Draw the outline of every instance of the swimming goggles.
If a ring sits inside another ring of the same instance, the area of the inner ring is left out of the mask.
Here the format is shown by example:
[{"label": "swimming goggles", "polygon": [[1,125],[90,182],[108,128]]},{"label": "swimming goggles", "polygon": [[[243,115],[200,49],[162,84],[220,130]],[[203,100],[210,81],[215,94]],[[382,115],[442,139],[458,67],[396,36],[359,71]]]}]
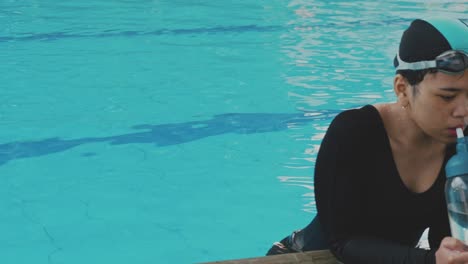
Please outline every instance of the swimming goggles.
[{"label": "swimming goggles", "polygon": [[398,67],[397,65],[396,70],[421,70],[434,68],[441,72],[449,74],[457,74],[461,73],[468,68],[468,55],[466,52],[455,50],[450,50],[441,54],[434,59],[436,60],[413,62],[403,62],[397,53]]}]

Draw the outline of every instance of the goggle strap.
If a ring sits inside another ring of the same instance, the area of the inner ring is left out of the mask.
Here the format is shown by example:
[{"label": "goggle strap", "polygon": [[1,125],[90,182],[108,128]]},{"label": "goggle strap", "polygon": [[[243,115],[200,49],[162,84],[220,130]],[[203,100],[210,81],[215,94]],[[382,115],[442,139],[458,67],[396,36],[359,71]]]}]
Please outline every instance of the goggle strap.
[{"label": "goggle strap", "polygon": [[436,68],[437,66],[436,61],[434,60],[427,61],[409,62],[405,62],[400,58],[399,53],[397,53],[398,67],[397,65],[396,70],[420,70],[432,68]]}]

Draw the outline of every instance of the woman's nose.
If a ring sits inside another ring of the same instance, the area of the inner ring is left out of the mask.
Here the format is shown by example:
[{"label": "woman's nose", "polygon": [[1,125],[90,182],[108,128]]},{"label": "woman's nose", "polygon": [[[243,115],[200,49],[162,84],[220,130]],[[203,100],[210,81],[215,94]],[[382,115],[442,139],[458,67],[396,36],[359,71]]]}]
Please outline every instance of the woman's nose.
[{"label": "woman's nose", "polygon": [[454,112],[454,116],[456,117],[467,118],[468,116],[468,96],[465,96],[465,98],[462,98],[458,104],[457,104],[455,109]]}]

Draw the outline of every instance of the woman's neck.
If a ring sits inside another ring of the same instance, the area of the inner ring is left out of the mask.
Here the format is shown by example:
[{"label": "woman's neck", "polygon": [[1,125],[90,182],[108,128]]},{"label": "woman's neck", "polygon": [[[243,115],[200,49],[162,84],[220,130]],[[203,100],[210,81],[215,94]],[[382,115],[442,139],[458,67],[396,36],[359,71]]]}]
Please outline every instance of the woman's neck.
[{"label": "woman's neck", "polygon": [[408,109],[403,109],[398,103],[390,103],[386,104],[375,105],[382,118],[388,136],[393,146],[397,146],[411,152],[428,152],[426,151],[435,152],[444,151],[446,147],[445,143],[436,140],[422,130],[409,115]]},{"label": "woman's neck", "polygon": [[411,191],[417,193],[421,193],[427,191],[434,183],[438,177],[445,155],[446,144],[435,140],[421,130],[406,112],[408,110],[403,109],[397,104],[392,104],[378,105],[376,106],[382,118],[387,133],[394,162],[400,177],[405,186]]}]

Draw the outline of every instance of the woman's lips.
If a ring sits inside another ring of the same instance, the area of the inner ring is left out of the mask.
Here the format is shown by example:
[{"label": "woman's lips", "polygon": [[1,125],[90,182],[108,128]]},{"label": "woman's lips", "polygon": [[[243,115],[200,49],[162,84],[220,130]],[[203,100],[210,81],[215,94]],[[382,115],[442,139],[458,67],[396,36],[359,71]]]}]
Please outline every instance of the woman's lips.
[{"label": "woman's lips", "polygon": [[453,136],[457,136],[456,129],[457,128],[449,128],[448,130],[450,135]]},{"label": "woman's lips", "polygon": [[461,128],[464,129],[464,125],[460,125],[460,126],[453,127],[448,129],[450,135],[453,136],[457,136],[456,128],[457,130],[457,128]]}]

